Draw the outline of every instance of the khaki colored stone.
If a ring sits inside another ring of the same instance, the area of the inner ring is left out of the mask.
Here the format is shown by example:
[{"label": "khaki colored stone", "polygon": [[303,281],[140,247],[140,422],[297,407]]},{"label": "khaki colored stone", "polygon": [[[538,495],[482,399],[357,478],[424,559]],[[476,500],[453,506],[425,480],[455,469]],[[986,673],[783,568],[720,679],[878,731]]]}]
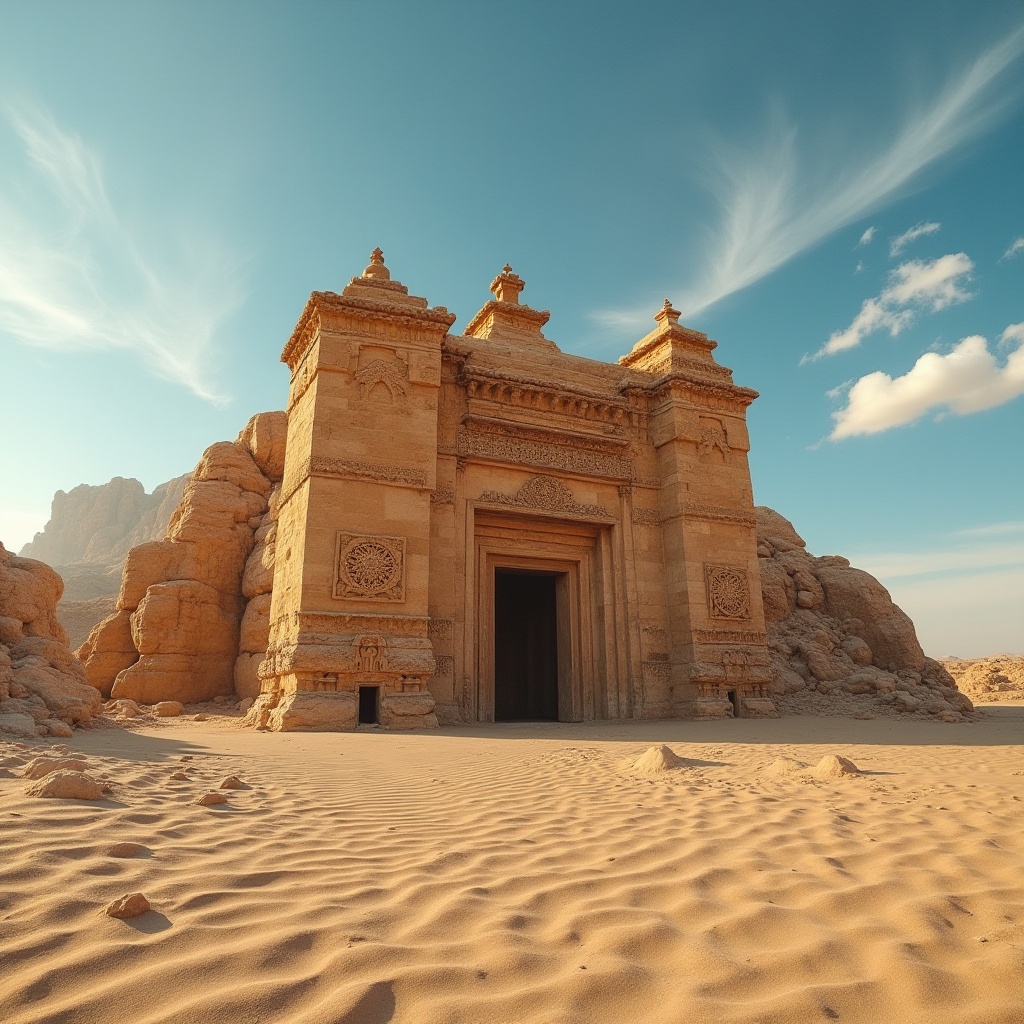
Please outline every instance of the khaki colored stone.
[{"label": "khaki colored stone", "polygon": [[132,893],[114,901],[105,908],[104,912],[107,916],[117,919],[132,919],[140,916],[150,911],[151,907],[150,903],[143,893]]}]

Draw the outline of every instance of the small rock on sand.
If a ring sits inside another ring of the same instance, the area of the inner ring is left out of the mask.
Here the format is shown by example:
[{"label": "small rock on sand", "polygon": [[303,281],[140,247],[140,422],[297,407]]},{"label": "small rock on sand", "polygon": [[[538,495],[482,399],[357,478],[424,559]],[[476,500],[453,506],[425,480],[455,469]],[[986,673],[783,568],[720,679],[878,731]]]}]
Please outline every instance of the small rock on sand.
[{"label": "small rock on sand", "polygon": [[824,756],[815,767],[811,774],[816,778],[822,779],[835,778],[852,775],[859,775],[862,771],[849,759],[839,755],[830,754]]},{"label": "small rock on sand", "polygon": [[47,730],[48,735],[55,737],[63,737],[65,738],[73,736],[73,729],[69,724],[61,720],[53,719],[45,719],[38,724]]},{"label": "small rock on sand", "polygon": [[788,757],[782,757],[776,759],[763,770],[763,774],[770,776],[786,778],[794,778],[803,774],[809,766],[805,763]]},{"label": "small rock on sand", "polygon": [[81,772],[58,770],[35,782],[26,789],[27,794],[34,797],[48,798],[94,800],[103,799],[104,788],[97,782]]},{"label": "small rock on sand", "polygon": [[628,762],[626,766],[628,770],[641,774],[658,774],[686,766],[685,760],[679,757],[666,745],[656,745],[650,747],[645,753],[635,760]]},{"label": "small rock on sand", "polygon": [[22,777],[32,780],[40,779],[56,771],[61,770],[80,772],[86,770],[87,765],[84,760],[77,758],[58,758],[42,756],[33,759],[25,766],[21,773]]},{"label": "small rock on sand", "polygon": [[228,776],[220,784],[219,789],[229,789],[233,790],[242,789],[244,785],[240,779],[236,776]]},{"label": "small rock on sand", "polygon": [[208,716],[204,713],[200,713],[192,716],[193,720],[201,722],[208,720]]},{"label": "small rock on sand", "polygon": [[108,856],[123,858],[127,858],[134,857],[142,853],[149,852],[147,847],[140,844],[129,842],[120,842],[112,846],[107,852]]},{"label": "small rock on sand", "polygon": [[104,911],[107,916],[119,919],[131,919],[142,915],[151,910],[151,905],[143,893],[131,893],[109,904]]},{"label": "small rock on sand", "polygon": [[154,711],[158,717],[176,717],[182,714],[183,706],[179,701],[162,701],[154,704]]},{"label": "small rock on sand", "polygon": [[210,791],[203,796],[196,802],[201,806],[211,806],[221,804],[227,802],[227,798],[224,794],[214,791]]},{"label": "small rock on sand", "polygon": [[175,771],[169,778],[173,781],[190,781],[188,776],[185,772],[181,771]]}]

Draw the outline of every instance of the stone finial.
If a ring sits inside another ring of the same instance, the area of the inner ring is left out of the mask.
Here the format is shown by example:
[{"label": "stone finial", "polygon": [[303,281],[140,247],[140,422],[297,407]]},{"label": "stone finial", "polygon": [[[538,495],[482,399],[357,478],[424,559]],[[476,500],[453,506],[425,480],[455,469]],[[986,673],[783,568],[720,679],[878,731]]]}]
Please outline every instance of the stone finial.
[{"label": "stone finial", "polygon": [[507,263],[501,272],[491,284],[490,288],[497,301],[515,304],[519,304],[519,296],[525,285],[524,280],[513,272],[511,267]]},{"label": "stone finial", "polygon": [[673,308],[669,299],[666,298],[661,309],[654,315],[655,321],[664,326],[673,326],[677,325],[681,315],[680,311]]},{"label": "stone finial", "polygon": [[370,258],[370,263],[363,272],[362,278],[374,278],[382,280],[390,280],[390,272],[384,264],[384,255],[381,249],[378,247],[372,251]]}]

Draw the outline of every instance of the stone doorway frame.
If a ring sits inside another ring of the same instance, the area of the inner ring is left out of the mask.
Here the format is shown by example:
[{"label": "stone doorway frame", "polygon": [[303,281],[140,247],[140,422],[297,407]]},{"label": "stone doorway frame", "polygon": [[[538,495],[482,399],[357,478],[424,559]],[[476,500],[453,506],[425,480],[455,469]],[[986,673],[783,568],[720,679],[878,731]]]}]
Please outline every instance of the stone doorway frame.
[{"label": "stone doorway frame", "polygon": [[[595,649],[594,582],[594,557],[599,538],[600,528],[539,517],[496,515],[477,510],[474,538],[476,550],[475,600],[475,624],[469,634],[473,639],[473,663],[476,685],[471,689],[475,722],[494,722],[494,601],[496,569],[513,569],[537,572],[556,576],[556,597],[558,665],[558,720],[564,722],[584,722],[588,703],[593,709],[599,687],[597,677],[599,655]],[[549,537],[546,544],[537,538]]]}]

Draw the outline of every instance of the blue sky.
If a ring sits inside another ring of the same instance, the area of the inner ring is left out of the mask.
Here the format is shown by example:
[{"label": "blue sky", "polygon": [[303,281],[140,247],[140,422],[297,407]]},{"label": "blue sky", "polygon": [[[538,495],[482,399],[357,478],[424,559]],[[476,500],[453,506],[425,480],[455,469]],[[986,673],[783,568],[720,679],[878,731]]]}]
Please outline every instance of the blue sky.
[{"label": "blue sky", "polygon": [[55,489],[135,475],[149,487],[192,468],[206,444],[235,435],[252,412],[284,406],[287,378],[278,357],[311,289],[340,289],[380,244],[396,278],[459,315],[458,331],[487,298],[487,283],[507,260],[528,282],[523,301],[553,311],[547,334],[567,350],[613,360],[645,332],[665,296],[721,345],[715,354],[761,396],[750,412],[755,499],[788,515],[816,554],[841,553],[878,575],[915,620],[930,654],[1024,651],[1024,188],[1024,14],[1018,0],[945,3],[696,3],[6,4],[0,34],[0,436],[3,440],[0,540],[15,550],[45,523]]}]

